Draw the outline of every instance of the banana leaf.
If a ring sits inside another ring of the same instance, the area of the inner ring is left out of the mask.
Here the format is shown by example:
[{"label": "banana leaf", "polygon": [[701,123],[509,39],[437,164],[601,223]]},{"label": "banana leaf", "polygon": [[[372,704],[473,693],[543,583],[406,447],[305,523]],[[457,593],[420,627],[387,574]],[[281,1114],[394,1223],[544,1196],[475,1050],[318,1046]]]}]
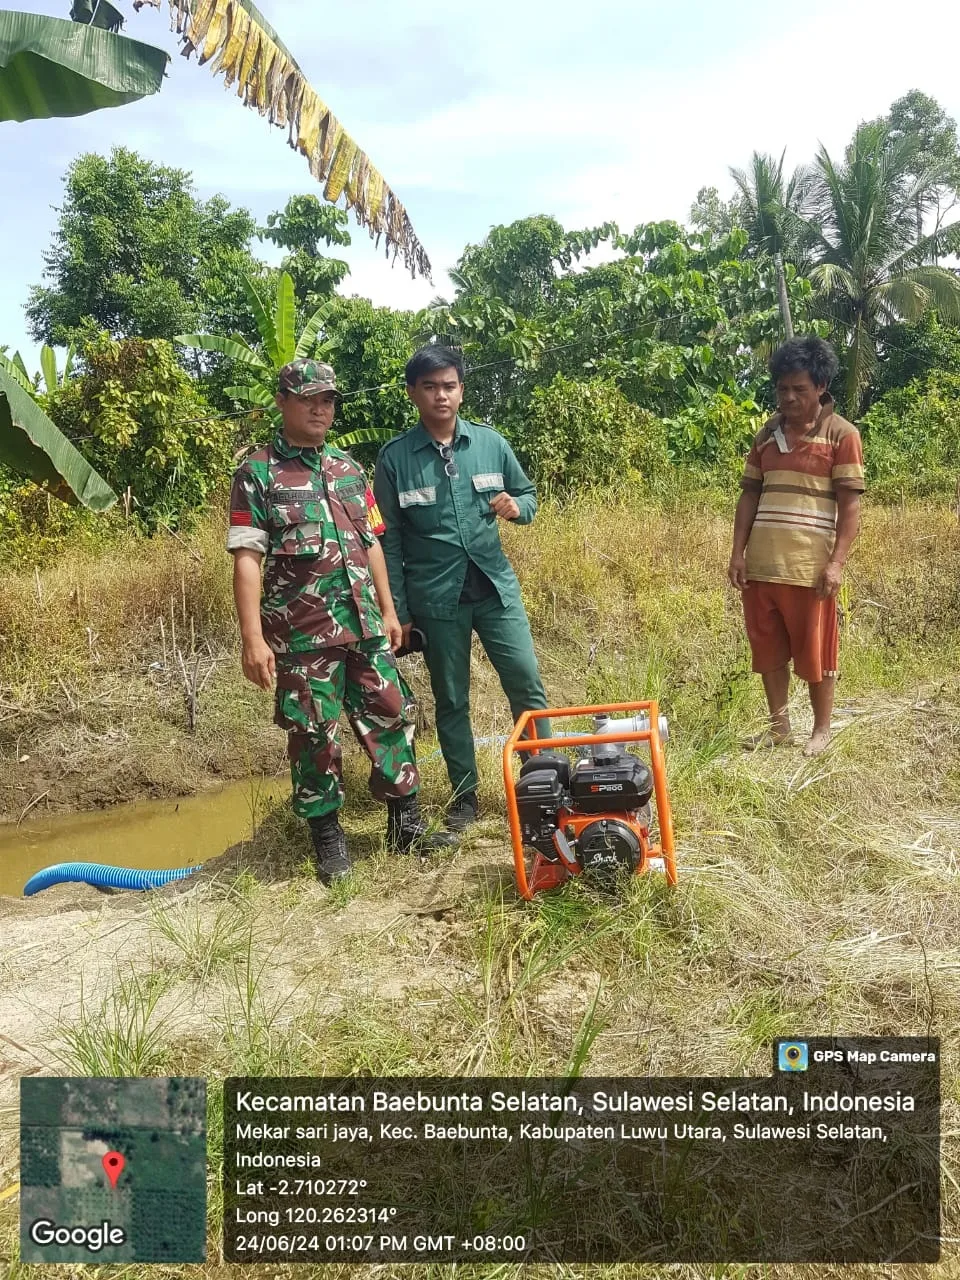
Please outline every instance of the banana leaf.
[{"label": "banana leaf", "polygon": [[342,449],[348,449],[362,443],[374,443],[383,444],[394,438],[397,433],[388,428],[359,428],[351,431],[345,432],[332,431],[330,435],[331,443]]},{"label": "banana leaf", "polygon": [[121,106],[159,91],[170,55],[160,49],[89,25],[41,15],[4,10],[0,12],[0,121],[19,121],[81,115],[103,108]]},{"label": "banana leaf", "polygon": [[104,511],[117,501],[116,494],[40,408],[27,392],[4,369],[0,368],[0,464],[46,488],[61,500],[73,504],[79,502],[95,511]]}]

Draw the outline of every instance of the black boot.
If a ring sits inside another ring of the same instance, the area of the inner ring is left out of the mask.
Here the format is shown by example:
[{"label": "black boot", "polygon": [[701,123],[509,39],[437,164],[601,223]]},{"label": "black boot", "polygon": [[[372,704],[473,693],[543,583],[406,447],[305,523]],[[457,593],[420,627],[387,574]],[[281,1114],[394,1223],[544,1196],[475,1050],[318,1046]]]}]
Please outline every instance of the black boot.
[{"label": "black boot", "polygon": [[429,830],[420,813],[418,797],[414,795],[388,799],[387,848],[389,852],[399,854],[416,853],[423,856],[448,848],[456,844],[455,838],[447,833]]},{"label": "black boot", "polygon": [[446,825],[451,831],[461,832],[479,820],[479,805],[477,796],[475,792],[471,791],[456,796],[448,807],[446,819]]},{"label": "black boot", "polygon": [[317,862],[317,876],[322,883],[329,885],[346,877],[353,868],[347,850],[345,834],[340,826],[337,814],[333,813],[308,820]]}]

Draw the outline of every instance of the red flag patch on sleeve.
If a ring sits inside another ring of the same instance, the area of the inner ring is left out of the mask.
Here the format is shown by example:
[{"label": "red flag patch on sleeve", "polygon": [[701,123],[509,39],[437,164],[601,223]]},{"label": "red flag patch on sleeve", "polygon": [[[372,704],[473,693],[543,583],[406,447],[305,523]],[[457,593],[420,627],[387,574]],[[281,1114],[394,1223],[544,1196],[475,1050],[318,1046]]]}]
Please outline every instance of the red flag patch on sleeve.
[{"label": "red flag patch on sleeve", "polygon": [[366,503],[368,510],[368,517],[371,528],[374,534],[379,537],[386,531],[386,527],[373,493],[369,485],[366,490]]},{"label": "red flag patch on sleeve", "polygon": [[230,511],[230,526],[253,526],[253,517],[251,511]]}]

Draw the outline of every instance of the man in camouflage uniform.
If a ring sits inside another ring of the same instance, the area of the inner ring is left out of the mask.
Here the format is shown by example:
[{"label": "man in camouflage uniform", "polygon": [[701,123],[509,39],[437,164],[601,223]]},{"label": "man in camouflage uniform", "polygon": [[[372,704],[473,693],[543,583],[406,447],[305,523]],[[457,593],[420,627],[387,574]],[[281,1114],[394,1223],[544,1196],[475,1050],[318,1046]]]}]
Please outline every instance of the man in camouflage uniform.
[{"label": "man in camouflage uniform", "polygon": [[420,817],[417,798],[420,782],[414,755],[412,717],[393,654],[402,639],[381,549],[373,530],[370,493],[362,471],[347,454],[324,442],[336,412],[335,374],[329,365],[300,358],[280,370],[276,400],[284,425],[271,444],[252,453],[235,473],[231,495],[228,549],[234,556],[234,593],[242,639],[242,667],[247,678],[262,688],[276,687],[275,722],[287,731],[295,811],[309,822],[321,881],[333,883],[352,868],[337,814],[343,802],[339,716],[345,707],[356,737],[371,760],[370,790],[388,806],[387,846],[392,852],[430,852],[451,842],[448,836],[428,833]]}]

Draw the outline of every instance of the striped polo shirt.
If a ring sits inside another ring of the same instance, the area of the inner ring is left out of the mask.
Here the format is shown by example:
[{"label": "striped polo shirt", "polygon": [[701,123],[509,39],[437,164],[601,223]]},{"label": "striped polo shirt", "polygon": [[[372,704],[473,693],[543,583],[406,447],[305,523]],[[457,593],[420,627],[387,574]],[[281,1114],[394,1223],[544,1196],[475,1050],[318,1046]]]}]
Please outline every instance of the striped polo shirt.
[{"label": "striped polo shirt", "polygon": [[832,397],[826,396],[816,424],[790,448],[778,413],[756,435],[745,464],[741,488],[760,493],[758,509],[746,548],[747,579],[813,587],[831,555],[835,540],[837,507],[836,492],[839,487],[861,493],[864,489],[864,471],[861,438],[855,426],[834,412]]}]

